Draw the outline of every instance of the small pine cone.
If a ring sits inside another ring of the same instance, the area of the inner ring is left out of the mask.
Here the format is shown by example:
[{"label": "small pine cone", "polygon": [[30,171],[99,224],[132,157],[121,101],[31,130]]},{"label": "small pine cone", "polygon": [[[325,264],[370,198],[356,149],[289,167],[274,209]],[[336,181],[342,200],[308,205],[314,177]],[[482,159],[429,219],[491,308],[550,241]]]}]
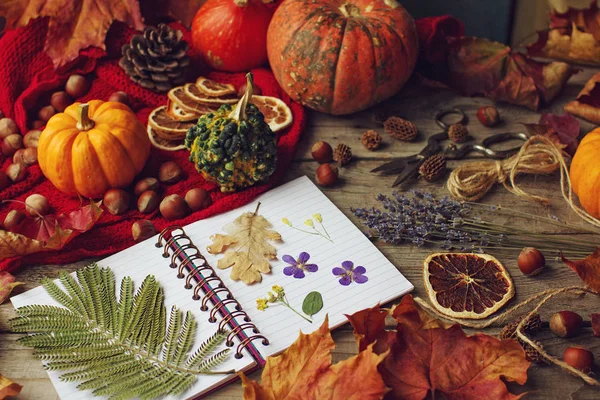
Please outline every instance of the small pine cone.
[{"label": "small pine cone", "polygon": [[375,131],[373,130],[368,130],[366,131],[365,131],[362,137],[362,143],[365,148],[371,151],[374,151],[378,149],[381,143],[382,139],[381,135]]},{"label": "small pine cone", "polygon": [[186,41],[182,40],[183,34],[180,30],[175,30],[164,24],[160,24],[156,27],[147,27],[142,34],[134,35],[129,43],[122,46],[122,57],[119,62],[119,66],[124,70],[131,79],[142,87],[157,92],[166,92],[175,86],[182,85],[186,80],[186,70],[191,61],[187,55],[188,45]]},{"label": "small pine cone", "polygon": [[[522,330],[523,334],[530,334],[534,333],[542,328],[542,322],[540,314],[534,313],[524,324]],[[503,328],[498,336],[500,340],[515,338],[517,337],[516,332],[517,327],[522,319],[523,318],[519,318],[503,327]]]},{"label": "small pine cone", "polygon": [[344,144],[338,144],[333,153],[333,157],[334,161],[338,162],[341,166],[344,166],[350,163],[352,156],[351,148],[348,146]]},{"label": "small pine cone", "polygon": [[465,125],[458,123],[457,124],[453,124],[449,126],[448,131],[448,136],[450,140],[456,143],[462,143],[466,141],[469,133]]},{"label": "small pine cone", "polygon": [[443,175],[445,171],[446,167],[446,160],[442,152],[437,154],[433,155],[424,160],[419,169],[419,174],[426,180],[430,182],[434,181]]},{"label": "small pine cone", "polygon": [[[547,364],[548,360],[543,356],[535,349],[530,345],[520,340],[519,341],[520,345],[522,346],[525,352],[527,361],[529,361],[538,364]],[[534,341],[535,344],[541,348],[543,348],[542,343],[538,341]]]},{"label": "small pine cone", "polygon": [[392,116],[385,121],[384,126],[384,130],[393,137],[398,140],[405,141],[412,141],[416,138],[418,131],[416,126],[411,122],[404,119],[398,117]]}]

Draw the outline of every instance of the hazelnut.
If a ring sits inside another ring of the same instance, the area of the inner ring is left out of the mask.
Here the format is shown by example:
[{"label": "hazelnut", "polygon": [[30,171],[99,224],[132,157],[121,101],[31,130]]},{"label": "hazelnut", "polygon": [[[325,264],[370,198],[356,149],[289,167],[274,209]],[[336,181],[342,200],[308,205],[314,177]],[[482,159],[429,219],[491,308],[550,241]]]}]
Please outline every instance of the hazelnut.
[{"label": "hazelnut", "polygon": [[24,180],[26,176],[26,165],[21,163],[12,163],[14,164],[10,164],[7,168],[6,173],[9,179],[13,182],[19,182]]},{"label": "hazelnut", "polygon": [[144,192],[150,190],[157,192],[159,192],[160,188],[160,183],[156,178],[152,177],[144,178],[137,182],[134,188],[134,192],[136,196],[140,196]]},{"label": "hazelnut", "polygon": [[525,247],[521,252],[518,258],[517,262],[518,266],[522,273],[529,276],[533,276],[539,274],[545,266],[545,259],[542,253],[538,250],[534,248],[530,247]]},{"label": "hazelnut", "polygon": [[12,231],[26,218],[26,214],[23,212],[19,210],[11,210],[6,216],[3,223],[4,229],[8,231]]},{"label": "hazelnut", "polygon": [[37,148],[38,146],[39,139],[42,132],[40,130],[34,129],[35,130],[30,130],[23,138],[23,143],[26,148]]},{"label": "hazelnut", "polygon": [[143,213],[150,213],[156,210],[160,203],[160,196],[155,192],[151,190],[147,190],[142,193],[139,197],[137,203],[138,210]]},{"label": "hazelnut", "polygon": [[3,118],[1,119],[0,120],[0,139],[3,139],[11,135],[18,134],[20,133],[16,124],[12,119],[8,118]]},{"label": "hazelnut", "polygon": [[333,150],[331,146],[327,142],[319,141],[314,144],[311,150],[311,152],[313,159],[321,164],[328,163],[332,161],[333,157]]},{"label": "hazelnut", "polygon": [[7,188],[11,184],[10,180],[7,175],[4,171],[0,171],[0,191],[1,191]]},{"label": "hazelnut", "polygon": [[129,101],[128,96],[128,94],[122,91],[118,91],[113,93],[112,93],[108,99],[108,101],[113,102],[119,102],[127,105]]},{"label": "hazelnut", "polygon": [[322,186],[327,187],[334,185],[337,181],[339,172],[337,166],[330,164],[322,164],[317,168],[316,173],[316,180],[318,184]]},{"label": "hazelnut", "polygon": [[46,124],[46,122],[44,121],[38,120],[34,120],[32,123],[31,127],[35,130],[43,128]]},{"label": "hazelnut", "polygon": [[171,184],[175,183],[179,181],[183,178],[183,172],[181,168],[175,162],[171,161],[167,161],[160,166],[158,176],[159,181],[163,183]]},{"label": "hazelnut", "polygon": [[13,156],[13,163],[22,163],[28,165],[28,166],[37,163],[37,148],[27,148],[25,149],[21,149],[17,150]]},{"label": "hazelnut", "polygon": [[52,105],[48,105],[48,106],[43,107],[39,110],[38,114],[38,118],[43,121],[47,122],[52,116],[56,114],[56,110]]},{"label": "hazelnut", "polygon": [[75,99],[79,98],[83,96],[88,92],[89,88],[89,83],[85,77],[81,75],[74,74],[69,77],[65,85],[65,90],[71,97]]},{"label": "hazelnut", "polygon": [[26,212],[31,216],[35,217],[41,215],[46,215],[49,213],[50,207],[48,200],[45,196],[38,194],[32,194],[25,199],[26,207]]},{"label": "hazelnut", "polygon": [[563,361],[572,367],[584,372],[590,372],[593,365],[594,358],[592,353],[584,348],[578,347],[568,347],[565,351],[563,357]]},{"label": "hazelnut", "polygon": [[8,136],[3,140],[1,148],[2,148],[2,154],[8,157],[13,156],[15,152],[19,149],[23,148],[23,143],[22,136],[18,134],[15,134]]},{"label": "hazelnut", "polygon": [[497,125],[500,121],[500,116],[498,111],[496,107],[490,106],[481,106],[478,110],[476,115],[481,124],[487,127],[491,127]]},{"label": "hazelnut", "polygon": [[151,221],[147,220],[136,220],[132,225],[132,236],[135,242],[140,242],[150,238],[157,234],[156,229]]},{"label": "hazelnut", "polygon": [[130,204],[131,198],[130,194],[125,191],[121,189],[110,189],[105,193],[103,201],[104,205],[111,214],[116,215],[122,214],[128,210]]},{"label": "hazelnut", "polygon": [[582,325],[583,321],[582,317],[578,314],[574,312],[570,311],[561,311],[552,315],[549,325],[553,333],[560,337],[564,337],[566,338],[574,336],[578,334]]},{"label": "hazelnut", "polygon": [[192,212],[198,211],[208,207],[212,202],[209,192],[202,188],[193,188],[188,191],[185,196],[185,200]]},{"label": "hazelnut", "polygon": [[177,194],[173,194],[164,198],[160,204],[160,212],[163,217],[168,220],[174,220],[182,218],[188,214],[189,210],[187,204],[183,198]]},{"label": "hazelnut", "polygon": [[69,106],[73,103],[73,98],[64,91],[60,91],[52,94],[50,103],[58,112],[62,112]]}]

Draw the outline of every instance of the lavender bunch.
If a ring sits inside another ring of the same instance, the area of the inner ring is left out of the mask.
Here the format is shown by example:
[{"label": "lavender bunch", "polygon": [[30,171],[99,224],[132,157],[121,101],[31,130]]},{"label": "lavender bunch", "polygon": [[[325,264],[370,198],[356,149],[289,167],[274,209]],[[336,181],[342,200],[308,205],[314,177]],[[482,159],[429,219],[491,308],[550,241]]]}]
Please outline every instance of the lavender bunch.
[{"label": "lavender bunch", "polygon": [[584,257],[593,252],[600,243],[600,237],[596,231],[586,231],[596,235],[587,240],[577,234],[577,239],[561,238],[553,234],[535,233],[483,220],[482,215],[493,213],[507,215],[513,218],[529,219],[534,221],[576,229],[555,219],[530,215],[523,212],[492,206],[487,206],[475,203],[461,203],[445,197],[438,200],[430,193],[412,190],[412,198],[395,191],[391,197],[381,194],[376,197],[383,209],[369,208],[360,208],[351,210],[369,229],[368,236],[396,245],[410,243],[420,247],[430,245],[444,249],[485,253],[490,250],[518,250],[528,246],[535,247],[543,251],[554,252],[561,251],[566,254]]}]

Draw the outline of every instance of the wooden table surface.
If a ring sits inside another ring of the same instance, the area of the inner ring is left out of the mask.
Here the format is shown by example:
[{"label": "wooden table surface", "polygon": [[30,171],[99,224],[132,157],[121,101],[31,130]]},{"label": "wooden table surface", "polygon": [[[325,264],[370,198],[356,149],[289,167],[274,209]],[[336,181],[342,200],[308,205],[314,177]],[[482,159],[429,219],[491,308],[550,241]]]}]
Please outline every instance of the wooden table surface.
[{"label": "wooden table surface", "polygon": [[[468,126],[472,135],[481,138],[492,133],[522,130],[521,122],[536,123],[540,114],[521,107],[498,105],[504,124],[493,129],[483,127],[475,117],[476,110],[483,105],[494,104],[489,99],[460,97],[449,91],[423,87],[414,79],[396,96],[375,109],[384,108],[415,123],[420,131],[419,139],[412,143],[399,142],[388,136],[370,120],[372,110],[345,117],[335,117],[314,113],[309,114],[308,125],[294,160],[287,173],[286,181],[307,174],[312,180],[317,165],[310,156],[310,147],[318,140],[324,140],[333,145],[343,142],[352,148],[355,160],[340,171],[341,180],[335,187],[323,189],[327,196],[356,224],[361,226],[349,208],[376,205],[375,195],[379,193],[391,194],[394,177],[378,177],[368,171],[391,157],[411,154],[421,150],[428,135],[440,132],[433,118],[439,110],[458,107],[471,118]],[[18,344],[16,340],[20,335],[10,331],[6,320],[16,315],[9,301],[0,306],[0,373],[23,385],[20,399],[54,399],[58,397],[41,364],[32,354],[31,350]],[[517,392],[528,391],[527,399],[600,399],[600,390],[587,386],[580,379],[568,375],[555,366],[532,366],[528,371],[529,378],[526,386],[509,385]],[[548,209],[514,196],[501,187],[496,187],[482,202],[497,204],[540,215],[554,215],[569,223],[584,226],[583,222],[570,210],[560,195],[557,175],[546,177],[523,177],[519,181],[526,190],[549,197],[553,205]],[[498,257],[510,271],[516,286],[516,297],[508,304],[513,304],[545,289],[582,284],[579,278],[552,255],[547,255],[547,269],[538,277],[524,277],[516,266],[516,253],[509,256]],[[437,249],[377,243],[378,247],[415,286],[414,295],[424,296],[421,272],[422,261],[427,254]],[[546,321],[556,311],[568,309],[580,312],[587,320],[591,312],[600,312],[600,300],[589,296],[585,298],[562,297],[552,301],[542,310],[542,316]],[[600,339],[592,336],[590,328],[586,328],[582,334],[568,341],[556,338],[548,331],[537,336],[552,354],[561,355],[567,345],[580,344],[593,351],[600,361]],[[27,283],[14,291],[19,293],[37,286],[43,276],[56,277],[61,270],[72,271],[86,263],[81,262],[73,265],[28,267],[16,272],[16,279]],[[585,82],[596,71],[586,69],[571,79],[557,100],[545,111],[562,114],[562,105],[575,97]],[[356,354],[357,350],[350,328],[347,324],[333,333],[337,346],[334,352],[334,362]],[[365,129],[377,129],[384,136],[383,147],[376,152],[369,152],[361,146],[360,138]],[[420,179],[410,186],[443,196],[448,194],[444,181],[428,183]],[[241,399],[241,385],[237,383],[219,391],[208,399]],[[549,231],[547,226],[528,225],[532,232],[550,232],[559,235],[567,233],[555,228]],[[496,221],[510,226],[521,222],[494,216]],[[582,120],[582,133],[591,131],[592,125]],[[489,334],[496,334],[500,328],[492,327],[484,331]],[[450,162],[448,167],[453,168],[457,162]],[[260,373],[256,373],[252,377],[259,380]]]}]

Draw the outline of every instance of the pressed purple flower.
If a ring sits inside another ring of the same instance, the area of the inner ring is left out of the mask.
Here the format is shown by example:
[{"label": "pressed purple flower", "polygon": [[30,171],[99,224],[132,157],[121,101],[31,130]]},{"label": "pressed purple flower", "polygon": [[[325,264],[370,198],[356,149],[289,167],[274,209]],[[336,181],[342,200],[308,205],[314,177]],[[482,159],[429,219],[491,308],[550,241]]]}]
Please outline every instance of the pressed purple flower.
[{"label": "pressed purple flower", "polygon": [[291,255],[285,255],[281,258],[289,265],[282,270],[286,276],[292,276],[295,278],[300,279],[305,277],[305,271],[310,272],[316,272],[318,269],[318,265],[314,264],[309,264],[310,254],[306,252],[301,252],[296,260]]},{"label": "pressed purple flower", "polygon": [[353,281],[359,284],[364,283],[368,281],[368,277],[364,275],[366,273],[366,269],[362,266],[354,267],[353,262],[349,261],[344,261],[341,268],[339,267],[334,267],[332,271],[333,274],[340,277],[339,282],[341,285],[346,286],[350,285]]}]

